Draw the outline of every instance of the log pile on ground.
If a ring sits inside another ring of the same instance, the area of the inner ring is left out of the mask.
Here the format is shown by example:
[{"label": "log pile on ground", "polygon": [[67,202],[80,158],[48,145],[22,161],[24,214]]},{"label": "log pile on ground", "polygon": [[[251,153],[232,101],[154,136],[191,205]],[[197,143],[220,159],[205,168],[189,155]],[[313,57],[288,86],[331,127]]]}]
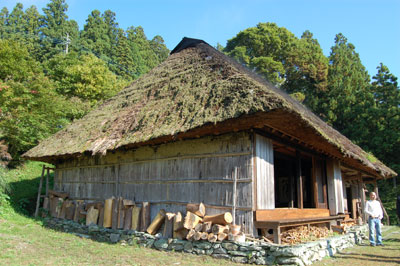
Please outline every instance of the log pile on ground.
[{"label": "log pile on ground", "polygon": [[48,199],[46,197],[42,208],[51,216],[57,218],[73,220],[88,225],[95,224],[106,228],[143,231],[153,235],[159,233],[165,238],[170,238],[185,239],[194,241],[207,240],[210,242],[222,241],[227,239],[242,242],[246,241],[244,233],[240,231],[240,226],[232,224],[233,218],[231,213],[227,212],[211,215],[206,215],[206,206],[202,203],[190,203],[186,205],[186,214],[183,215],[181,212],[171,213],[162,208],[151,222],[150,216],[150,204],[146,202],[137,203],[129,199],[124,199],[121,197],[112,197],[103,201],[95,202],[86,202],[82,200],[74,200],[68,199],[68,194],[64,192],[58,192],[50,190]]},{"label": "log pile on ground", "polygon": [[298,226],[281,233],[281,236],[280,234],[282,244],[291,244],[291,245],[295,244],[302,243],[312,240],[328,237],[330,233],[330,230],[325,226]]}]

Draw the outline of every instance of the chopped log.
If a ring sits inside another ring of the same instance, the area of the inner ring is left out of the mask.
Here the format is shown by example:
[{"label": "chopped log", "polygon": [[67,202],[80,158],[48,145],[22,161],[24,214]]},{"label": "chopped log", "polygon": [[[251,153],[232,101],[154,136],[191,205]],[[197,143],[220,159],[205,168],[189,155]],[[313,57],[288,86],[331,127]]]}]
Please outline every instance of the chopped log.
[{"label": "chopped log", "polygon": [[43,209],[48,211],[49,209],[49,197],[45,197],[43,203]]},{"label": "chopped log", "polygon": [[122,229],[123,227],[124,218],[125,212],[123,202],[123,198],[121,197],[119,197],[118,202],[118,212],[117,227],[118,229]]},{"label": "chopped log", "polygon": [[133,207],[131,219],[131,226],[132,230],[139,230],[140,226],[140,219],[141,207],[136,206],[134,207]]},{"label": "chopped log", "polygon": [[74,220],[75,222],[79,222],[86,217],[84,210],[84,202],[81,200],[77,200],[74,214]]},{"label": "chopped log", "polygon": [[73,220],[74,216],[75,209],[75,205],[73,201],[67,201],[66,209],[66,213],[65,218],[69,220]]},{"label": "chopped log", "polygon": [[273,243],[273,240],[272,240],[268,238],[263,236],[263,240],[269,243]]},{"label": "chopped log", "polygon": [[187,229],[189,230],[195,227],[202,219],[198,216],[194,214],[189,211],[188,211],[185,218],[183,226]]},{"label": "chopped log", "polygon": [[104,204],[102,203],[98,205],[99,215],[98,221],[98,225],[101,227],[103,227],[104,219]]},{"label": "chopped log", "polygon": [[131,229],[132,217],[132,213],[133,207],[131,206],[129,206],[125,211],[124,225],[123,228],[125,230],[129,230]]},{"label": "chopped log", "polygon": [[175,213],[166,213],[165,220],[165,224],[163,232],[163,236],[166,238],[171,238],[173,237],[173,233],[174,221]]},{"label": "chopped log", "polygon": [[80,214],[79,214],[82,209],[82,206],[80,206],[84,203],[80,200],[76,200],[75,203],[75,207],[73,219],[76,222],[80,221],[79,220]]},{"label": "chopped log", "polygon": [[194,228],[195,231],[197,232],[201,232],[203,227],[203,224],[202,223],[198,223]]},{"label": "chopped log", "polygon": [[204,240],[208,240],[208,233],[206,232],[201,232],[201,239]]},{"label": "chopped log", "polygon": [[217,239],[219,240],[217,241],[222,241],[226,239],[227,239],[228,235],[227,233],[219,233]]},{"label": "chopped log", "polygon": [[194,237],[193,235],[193,239],[196,241],[199,241],[201,238],[201,232],[195,232]]},{"label": "chopped log", "polygon": [[239,225],[230,224],[229,226],[230,230],[230,234],[231,233],[234,235],[238,235],[240,232],[241,226]]},{"label": "chopped log", "polygon": [[112,223],[111,228],[115,230],[117,229],[119,220],[119,215],[118,210],[119,204],[119,200],[118,198],[114,198],[113,200],[112,211]]},{"label": "chopped log", "polygon": [[173,235],[173,239],[174,238],[182,240],[186,239],[186,237],[188,234],[189,230],[188,230],[184,228],[181,229],[177,231],[174,231]]},{"label": "chopped log", "polygon": [[104,213],[103,227],[108,228],[110,228],[112,225],[112,217],[113,207],[114,197],[110,198],[105,200]]},{"label": "chopped log", "polygon": [[56,219],[57,215],[56,209],[57,207],[58,201],[58,197],[55,197],[51,195],[49,199],[50,203],[49,205],[50,207],[50,213],[51,217],[55,217]]},{"label": "chopped log", "polygon": [[229,227],[223,225],[215,224],[212,227],[212,234],[213,232],[216,236],[217,235],[221,233],[227,233],[225,234],[229,233]]},{"label": "chopped log", "polygon": [[235,234],[229,233],[228,236],[228,240],[229,240],[237,242],[245,242],[246,238],[246,237],[243,232],[239,232],[241,233]]},{"label": "chopped log", "polygon": [[161,209],[152,222],[149,226],[146,231],[150,234],[152,235],[156,234],[158,230],[164,221],[166,213],[164,209]]},{"label": "chopped log", "polygon": [[195,214],[196,215],[200,217],[204,217],[205,215],[205,205],[202,203],[198,204],[191,203],[187,204],[186,209],[188,211]]},{"label": "chopped log", "polygon": [[140,231],[146,231],[146,230],[150,224],[151,220],[150,215],[150,206],[149,202],[143,202],[142,205],[141,217],[140,224]]},{"label": "chopped log", "polygon": [[186,239],[188,240],[192,240],[196,232],[195,233],[194,229],[190,229],[188,233],[187,234]]},{"label": "chopped log", "polygon": [[212,229],[212,222],[210,221],[208,222],[204,222],[202,225],[202,232],[205,232],[210,233]]},{"label": "chopped log", "polygon": [[103,203],[99,202],[89,202],[91,203],[86,203],[85,208],[85,209],[87,212],[90,208],[91,207],[93,206],[94,208],[99,209],[99,206]]},{"label": "chopped log", "polygon": [[214,224],[218,224],[225,225],[232,223],[233,218],[230,212],[226,212],[224,213],[210,216],[206,216],[203,218],[203,222],[207,222],[210,221]]},{"label": "chopped log", "polygon": [[336,232],[340,234],[344,234],[345,232],[345,226],[341,225],[332,225],[331,227],[333,232]]},{"label": "chopped log", "polygon": [[127,199],[123,199],[123,205],[126,207],[134,206],[135,205],[134,201]]},{"label": "chopped log", "polygon": [[68,193],[64,192],[60,192],[53,190],[48,190],[48,192],[50,196],[52,195],[56,197],[63,198],[61,199],[66,199],[69,195]]},{"label": "chopped log", "polygon": [[174,234],[174,238],[176,238],[175,236],[175,232],[177,232],[183,229],[184,228],[183,226],[184,222],[181,212],[177,212],[174,218],[173,227]]},{"label": "chopped log", "polygon": [[208,236],[208,241],[213,243],[217,241],[218,240],[218,236],[212,233],[209,233]]},{"label": "chopped log", "polygon": [[94,206],[91,206],[87,212],[86,221],[86,226],[88,226],[92,224],[97,224],[98,217],[99,213],[98,209],[95,209]]},{"label": "chopped log", "polygon": [[62,198],[57,198],[58,200],[56,206],[55,214],[56,216],[54,217],[60,218],[60,216],[63,204],[64,204],[64,199]]},{"label": "chopped log", "polygon": [[63,201],[60,212],[58,216],[58,218],[63,219],[65,219],[66,214],[66,210],[67,202],[70,202],[66,200],[64,201]]}]

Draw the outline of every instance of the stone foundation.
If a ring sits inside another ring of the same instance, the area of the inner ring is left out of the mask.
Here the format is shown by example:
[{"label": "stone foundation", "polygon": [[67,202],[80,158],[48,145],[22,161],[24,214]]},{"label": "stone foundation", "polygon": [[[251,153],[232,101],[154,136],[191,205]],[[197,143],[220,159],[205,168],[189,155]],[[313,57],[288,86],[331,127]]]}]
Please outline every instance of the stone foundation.
[{"label": "stone foundation", "polygon": [[262,265],[309,265],[327,256],[333,256],[339,251],[357,244],[361,243],[363,239],[367,239],[368,229],[366,225],[353,227],[349,233],[303,244],[290,246],[256,242],[237,243],[231,241],[227,241],[212,243],[205,241],[192,241],[173,239],[165,239],[142,232],[131,230],[116,230],[104,228],[94,225],[87,226],[68,220],[52,218],[45,220],[45,224],[49,227],[53,229],[76,234],[78,236],[104,242],[119,243],[123,245],[135,245],[167,251],[183,252],[201,255],[207,255],[217,258],[227,259],[235,262]]}]

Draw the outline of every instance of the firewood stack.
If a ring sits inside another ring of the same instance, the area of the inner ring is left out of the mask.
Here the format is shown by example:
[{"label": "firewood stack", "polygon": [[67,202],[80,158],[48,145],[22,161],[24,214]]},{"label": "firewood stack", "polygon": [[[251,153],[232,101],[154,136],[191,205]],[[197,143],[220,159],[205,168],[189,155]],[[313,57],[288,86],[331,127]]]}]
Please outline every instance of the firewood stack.
[{"label": "firewood stack", "polygon": [[203,203],[198,204],[190,203],[186,205],[186,214],[183,216],[181,212],[173,213],[167,212],[163,209],[160,210],[154,219],[150,222],[150,205],[147,201],[137,204],[131,200],[127,199],[111,197],[103,202],[85,202],[82,200],[70,200],[67,193],[51,191],[49,198],[45,200],[43,208],[48,210],[51,216],[57,218],[73,220],[77,222],[84,222],[88,225],[95,224],[106,228],[143,231],[153,235],[160,231],[164,238],[174,238],[191,240],[193,241],[206,240],[210,242],[222,241],[227,239],[244,242],[245,238],[244,233],[240,231],[240,226],[232,224],[233,218],[231,212],[226,212],[214,215],[206,215],[206,209]]},{"label": "firewood stack", "polygon": [[327,227],[312,226],[306,227],[308,226],[298,226],[281,233],[281,240],[282,244],[289,244],[291,245],[309,241],[313,239],[319,238],[323,238],[328,236],[330,231]]}]

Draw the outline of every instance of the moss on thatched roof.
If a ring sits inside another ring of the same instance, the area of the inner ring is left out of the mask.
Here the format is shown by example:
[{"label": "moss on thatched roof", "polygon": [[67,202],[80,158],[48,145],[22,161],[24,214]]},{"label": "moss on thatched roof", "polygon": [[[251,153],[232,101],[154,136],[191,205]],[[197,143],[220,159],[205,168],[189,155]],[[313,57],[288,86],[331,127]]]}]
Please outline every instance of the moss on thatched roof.
[{"label": "moss on thatched roof", "polygon": [[[36,160],[51,161],[61,157],[73,156],[89,152],[93,154],[104,154],[108,151],[124,147],[154,143],[158,140],[169,141],[178,135],[183,137],[191,135],[186,133],[212,125],[229,124],[244,118],[258,117],[258,123],[264,115],[272,114],[270,118],[265,116],[264,124],[273,123],[272,113],[286,113],[297,125],[285,125],[295,135],[299,128],[312,135],[310,139],[318,139],[318,148],[346,159],[352,164],[384,177],[396,174],[379,161],[374,162],[368,161],[367,153],[325,123],[302,105],[261,78],[203,42],[193,42],[185,47],[185,38],[177,47],[167,60],[134,82],[129,86],[81,119],[76,121],[24,154],[25,158]],[[255,127],[251,123],[248,128]]]}]

